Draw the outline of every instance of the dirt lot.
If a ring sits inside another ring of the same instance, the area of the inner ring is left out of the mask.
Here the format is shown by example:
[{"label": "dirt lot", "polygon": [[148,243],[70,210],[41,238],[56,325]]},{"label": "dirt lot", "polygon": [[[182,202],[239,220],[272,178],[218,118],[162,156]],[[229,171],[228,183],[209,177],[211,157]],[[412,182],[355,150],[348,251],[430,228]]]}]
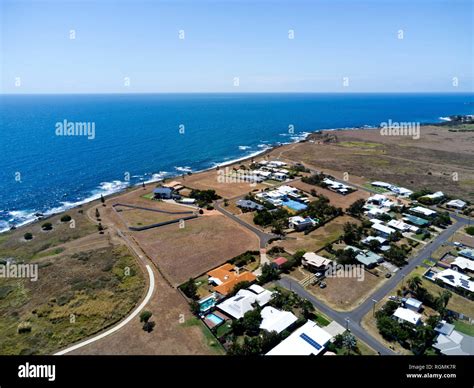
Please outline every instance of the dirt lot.
[{"label": "dirt lot", "polygon": [[359,224],[361,222],[349,216],[340,216],[305,236],[304,233],[292,233],[287,236],[285,240],[273,242],[269,248],[276,246],[284,247],[289,253],[293,253],[299,250],[312,251],[316,251],[320,249],[343,234],[343,225],[348,222]]},{"label": "dirt lot", "polygon": [[[351,181],[357,182],[355,177],[360,177],[366,180],[381,180],[404,186],[411,189],[417,189],[427,187],[436,190],[442,189],[446,193],[452,196],[474,201],[474,140],[474,132],[451,132],[446,128],[427,126],[421,128],[421,134],[420,139],[414,140],[410,137],[381,136],[379,130],[349,130],[337,132],[338,143],[322,144],[307,142],[273,151],[279,155],[290,160],[299,161],[323,170],[328,173],[337,165],[337,170],[349,172]],[[458,172],[458,181],[453,180],[452,172]]]},{"label": "dirt lot", "polygon": [[132,227],[143,226],[174,220],[178,220],[184,217],[190,216],[191,214],[184,215],[176,214],[172,214],[162,213],[140,209],[128,208],[129,207],[116,206],[115,209],[118,213],[121,218],[123,219],[127,226]]},{"label": "dirt lot", "polygon": [[324,280],[328,287],[322,289],[317,285],[308,287],[308,290],[319,299],[332,308],[339,311],[348,311],[352,310],[362,303],[365,299],[386,281],[386,279],[382,277],[378,277],[364,270],[364,279],[361,281],[354,277],[329,277]]},{"label": "dirt lot", "polygon": [[345,196],[321,187],[308,184],[298,180],[291,183],[291,186],[310,194],[311,190],[315,190],[318,195],[323,195],[329,199],[331,204],[336,207],[340,207],[344,210],[357,200],[362,199],[366,200],[370,195],[367,191],[362,190],[358,190]]},{"label": "dirt lot", "polygon": [[215,267],[233,257],[248,250],[258,250],[259,244],[258,238],[251,232],[216,211],[214,211],[197,219],[186,221],[184,228],[179,228],[179,224],[174,224],[144,231],[131,233],[135,239],[146,252],[165,274],[168,279],[176,286],[187,280]]}]

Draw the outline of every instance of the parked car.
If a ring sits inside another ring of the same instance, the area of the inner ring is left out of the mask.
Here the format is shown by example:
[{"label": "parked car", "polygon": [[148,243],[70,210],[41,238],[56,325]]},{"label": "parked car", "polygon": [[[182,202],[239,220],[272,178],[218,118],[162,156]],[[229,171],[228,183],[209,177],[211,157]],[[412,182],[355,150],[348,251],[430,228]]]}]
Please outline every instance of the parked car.
[{"label": "parked car", "polygon": [[321,282],[319,286],[321,288],[325,288],[327,286],[326,283],[322,282]]},{"label": "parked car", "polygon": [[454,245],[457,247],[463,247],[463,244],[459,242],[454,242]]},{"label": "parked car", "polygon": [[385,278],[389,278],[393,275],[390,273],[386,273],[385,276]]}]

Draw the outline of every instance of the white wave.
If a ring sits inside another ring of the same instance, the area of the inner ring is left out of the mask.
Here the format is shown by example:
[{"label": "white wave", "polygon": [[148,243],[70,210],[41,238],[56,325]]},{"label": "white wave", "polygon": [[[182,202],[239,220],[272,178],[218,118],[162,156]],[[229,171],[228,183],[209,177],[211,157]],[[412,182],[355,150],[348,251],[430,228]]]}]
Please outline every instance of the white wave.
[{"label": "white wave", "polygon": [[192,168],[188,166],[180,167],[182,166],[175,166],[175,170],[179,172],[187,173],[188,172],[192,172]]},{"label": "white wave", "polygon": [[249,146],[238,146],[239,150],[246,150],[252,148]]},{"label": "white wave", "polygon": [[[151,174],[151,178],[144,181],[145,185],[146,184],[152,183],[160,181],[168,175],[169,175],[169,173],[164,171],[161,171],[158,173]],[[139,183],[136,185],[140,185],[143,183]]]},{"label": "white wave", "polygon": [[452,119],[448,117],[439,117],[439,120],[446,121],[452,121]]}]

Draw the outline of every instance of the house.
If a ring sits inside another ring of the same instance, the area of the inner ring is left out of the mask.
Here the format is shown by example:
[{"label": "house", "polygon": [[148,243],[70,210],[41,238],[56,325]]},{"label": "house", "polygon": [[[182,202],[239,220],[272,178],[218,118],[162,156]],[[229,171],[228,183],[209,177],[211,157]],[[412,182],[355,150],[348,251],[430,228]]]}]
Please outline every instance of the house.
[{"label": "house", "polygon": [[237,207],[241,208],[243,210],[253,211],[255,210],[260,211],[264,209],[264,206],[257,203],[253,201],[249,200],[238,200],[236,203]]},{"label": "house", "polygon": [[181,198],[176,201],[179,203],[188,205],[192,205],[196,203],[196,199],[192,198]]},{"label": "house", "polygon": [[402,232],[411,232],[415,233],[420,229],[417,227],[404,222],[401,220],[397,220],[393,219],[395,220],[391,220],[387,223],[387,227],[388,226],[401,231]]},{"label": "house", "polygon": [[462,210],[467,207],[467,203],[459,199],[454,199],[456,200],[452,200],[446,203],[446,207],[458,210]]},{"label": "house", "polygon": [[172,181],[168,183],[164,183],[163,182],[162,187],[169,188],[173,189],[174,191],[178,191],[184,188],[184,187],[180,182],[176,181]]},{"label": "house", "polygon": [[257,285],[253,285],[246,289],[242,289],[238,291],[236,295],[225,300],[216,306],[219,310],[236,319],[239,319],[243,317],[245,313],[254,309],[254,304],[258,304],[260,306],[266,305],[271,299],[273,293]]},{"label": "house", "polygon": [[323,183],[330,189],[333,191],[337,192],[344,195],[354,190],[352,187],[346,185],[328,178],[324,178],[326,179],[323,179]]},{"label": "house", "polygon": [[369,236],[367,237],[361,241],[364,245],[370,245],[370,242],[373,241],[378,241],[380,245],[379,248],[382,251],[386,251],[390,249],[389,245],[388,244],[388,240],[382,237],[378,236]]},{"label": "house", "polygon": [[471,275],[474,271],[474,260],[469,259],[464,257],[458,257],[450,264],[452,269]]},{"label": "house", "polygon": [[281,181],[285,181],[288,177],[289,176],[285,173],[281,172],[276,172],[272,174],[272,177],[276,180]]},{"label": "house", "polygon": [[302,261],[302,265],[313,271],[325,271],[328,265],[333,262],[331,259],[328,259],[317,254],[313,252],[308,252],[303,255]]},{"label": "house", "polygon": [[225,296],[232,291],[236,284],[245,281],[251,282],[256,280],[256,277],[253,273],[245,271],[246,272],[240,272],[234,265],[227,263],[215,269],[208,272],[207,275],[209,276],[208,280],[209,284],[214,284],[214,291],[218,293],[222,296]]},{"label": "house", "polygon": [[470,259],[470,260],[474,260],[474,249],[469,248],[465,248],[460,251],[457,253],[461,256]]},{"label": "house", "polygon": [[279,269],[283,267],[288,261],[286,258],[282,257],[279,257],[274,260],[273,259],[272,265]]},{"label": "house", "polygon": [[409,214],[403,214],[403,220],[406,221],[406,222],[414,225],[420,227],[428,226],[430,223],[431,222],[425,219]]},{"label": "house", "polygon": [[287,165],[287,163],[280,161],[275,160],[271,161],[270,160],[267,164],[266,162],[266,166],[272,168],[280,168]]},{"label": "house", "polygon": [[373,204],[379,206],[389,207],[394,204],[392,203],[394,202],[390,201],[385,195],[378,194],[375,194],[367,199],[366,203]]},{"label": "house", "polygon": [[289,336],[279,344],[268,352],[266,355],[317,355],[323,352],[328,343],[332,339],[332,335],[327,332],[318,326],[315,322],[308,320],[305,324],[296,330]]},{"label": "house", "polygon": [[369,250],[362,250],[356,247],[351,246],[347,246],[344,250],[349,250],[349,249],[353,250],[356,254],[355,259],[360,263],[369,268],[372,268],[379,263],[383,261],[383,258],[375,253]]},{"label": "house", "polygon": [[265,330],[269,332],[275,331],[276,333],[280,333],[289,327],[299,319],[292,313],[287,311],[281,311],[274,308],[270,306],[265,306],[261,311],[262,321],[260,325],[260,329]]},{"label": "house", "polygon": [[405,188],[403,187],[399,187],[393,186],[391,190],[393,192],[401,197],[408,197],[413,194],[413,191]]},{"label": "house", "polygon": [[316,221],[309,217],[304,218],[300,216],[289,217],[289,227],[295,230],[296,231],[302,231],[310,228],[315,226],[317,223]]},{"label": "house", "polygon": [[446,269],[433,275],[432,280],[439,280],[449,287],[457,288],[458,287],[462,288],[471,292],[474,292],[474,282],[470,280],[470,277],[466,275],[452,269]]},{"label": "house", "polygon": [[437,212],[427,208],[419,206],[417,206],[412,208],[411,207],[410,211],[416,213],[416,214],[420,214],[426,217],[430,218],[434,217],[437,213]]},{"label": "house", "polygon": [[405,299],[402,299],[402,301],[404,305],[404,307],[415,312],[419,312],[422,306],[422,302],[414,298],[409,298]]},{"label": "house", "polygon": [[415,325],[415,326],[420,324],[421,322],[421,315],[415,312],[410,309],[401,307],[398,307],[396,311],[394,312],[393,317],[397,319],[400,323],[406,322]]},{"label": "house", "polygon": [[421,198],[425,198],[429,199],[433,201],[439,201],[445,197],[444,193],[440,191],[434,193],[422,196]]},{"label": "house", "polygon": [[170,199],[172,198],[174,193],[174,189],[169,187],[158,187],[153,190],[153,193],[154,199]]},{"label": "house", "polygon": [[474,337],[456,331],[454,325],[441,321],[435,329],[438,335],[432,347],[441,353],[441,354],[450,356],[467,355],[474,355]]},{"label": "house", "polygon": [[395,229],[388,227],[380,223],[373,223],[371,227],[378,235],[382,237],[387,238],[396,232]]},{"label": "house", "polygon": [[272,173],[269,171],[259,170],[256,170],[252,171],[253,174],[260,177],[264,179],[269,179],[271,177]]}]

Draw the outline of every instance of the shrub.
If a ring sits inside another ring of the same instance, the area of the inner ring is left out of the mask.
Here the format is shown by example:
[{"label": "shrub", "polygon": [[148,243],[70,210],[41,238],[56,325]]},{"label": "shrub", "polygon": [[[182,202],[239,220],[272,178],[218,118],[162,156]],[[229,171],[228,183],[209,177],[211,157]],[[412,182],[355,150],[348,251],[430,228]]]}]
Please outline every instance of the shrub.
[{"label": "shrub", "polygon": [[140,322],[144,322],[147,323],[151,317],[152,315],[151,311],[145,310],[141,312],[139,316],[140,318]]},{"label": "shrub", "polygon": [[47,222],[43,224],[42,227],[43,230],[48,231],[53,229],[52,224],[49,222]]},{"label": "shrub", "polygon": [[31,240],[33,237],[32,233],[27,232],[27,233],[24,234],[24,239],[27,240]]},{"label": "shrub", "polygon": [[19,334],[27,333],[31,332],[31,326],[30,322],[25,321],[23,322],[22,322],[18,325],[17,330]]},{"label": "shrub", "polygon": [[469,226],[465,228],[466,233],[470,235],[474,235],[474,226]]},{"label": "shrub", "polygon": [[68,222],[72,219],[70,215],[66,214],[62,216],[60,220],[62,221],[60,222]]}]

